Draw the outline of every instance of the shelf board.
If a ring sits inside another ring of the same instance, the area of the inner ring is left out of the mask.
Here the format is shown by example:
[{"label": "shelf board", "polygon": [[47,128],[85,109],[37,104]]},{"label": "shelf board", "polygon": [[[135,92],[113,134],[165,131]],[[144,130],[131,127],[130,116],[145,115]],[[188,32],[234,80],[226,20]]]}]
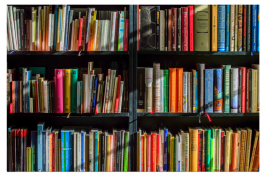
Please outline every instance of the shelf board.
[{"label": "shelf board", "polygon": [[[199,116],[199,114],[197,113],[156,113],[152,114],[148,113],[137,113],[137,116],[140,117],[194,117],[198,118]],[[259,117],[259,113],[208,113],[211,118],[214,117],[235,117],[233,116],[239,117],[243,116],[244,117]],[[201,116],[203,117],[206,115]]]},{"label": "shelf board", "polygon": [[198,55],[215,56],[244,56],[242,55],[249,56],[259,56],[259,52],[252,52],[252,55],[251,52],[241,51],[243,52],[231,52],[229,51],[225,52],[221,52],[203,51],[191,51],[193,52],[187,51],[137,51],[138,55]]},{"label": "shelf board", "polygon": [[84,51],[78,52],[80,51],[8,51],[7,54],[7,56],[20,55],[34,56],[35,55],[48,55],[46,56],[53,55],[60,55],[73,56],[77,56],[80,52],[80,56],[98,55],[129,55],[129,51],[89,51],[91,52]]},{"label": "shelf board", "polygon": [[[50,117],[67,118],[68,114],[69,113],[13,113],[11,114],[7,114],[7,118],[18,117],[30,117],[34,118],[39,117]],[[129,117],[129,113],[99,113],[95,115],[94,113],[85,113],[81,114],[77,113],[71,113],[69,117],[69,118],[82,117],[92,118],[105,117],[115,118],[118,117]]]}]

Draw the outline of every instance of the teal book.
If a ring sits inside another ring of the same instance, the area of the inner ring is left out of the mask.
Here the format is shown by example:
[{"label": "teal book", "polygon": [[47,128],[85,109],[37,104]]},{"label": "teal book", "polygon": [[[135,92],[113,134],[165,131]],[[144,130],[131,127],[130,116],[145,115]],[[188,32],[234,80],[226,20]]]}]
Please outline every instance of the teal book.
[{"label": "teal book", "polygon": [[65,171],[65,154],[64,150],[65,146],[65,132],[63,131],[61,131],[61,172]]},{"label": "teal book", "polygon": [[230,85],[231,87],[230,82],[231,84],[230,79],[230,73],[231,65],[224,65],[224,113],[230,113],[230,88],[231,90]]},{"label": "teal book", "polygon": [[37,129],[37,159],[38,157],[37,162],[37,171],[43,171],[43,151],[44,153],[43,148],[43,139],[42,132],[44,129],[44,127],[45,123],[43,122],[39,123],[38,122]]},{"label": "teal book", "polygon": [[94,150],[95,148],[94,157],[94,171],[97,172],[98,172],[98,146],[99,148],[98,143],[98,131],[95,131],[94,134],[94,143],[95,145]]},{"label": "teal book", "polygon": [[169,112],[169,70],[167,69],[165,69],[163,73],[163,107],[164,105],[163,109],[163,112]]},{"label": "teal book", "polygon": [[211,171],[210,165],[211,161],[211,129],[206,129],[206,171]]},{"label": "teal book", "polygon": [[73,113],[77,113],[77,87],[78,73],[78,69],[71,69],[71,112]]},{"label": "teal book", "polygon": [[129,132],[125,132],[124,141],[124,167],[123,171],[126,172],[128,171],[128,153],[129,139]]}]

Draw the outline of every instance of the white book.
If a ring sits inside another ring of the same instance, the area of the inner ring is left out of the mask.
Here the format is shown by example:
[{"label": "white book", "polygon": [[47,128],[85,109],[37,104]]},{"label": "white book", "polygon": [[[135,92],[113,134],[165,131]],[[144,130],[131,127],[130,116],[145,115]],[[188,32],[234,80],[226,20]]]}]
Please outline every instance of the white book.
[{"label": "white book", "polygon": [[13,14],[13,18],[14,22],[13,21],[14,25],[14,29],[15,35],[16,41],[15,39],[16,45],[16,50],[18,50],[18,39],[17,28],[17,24],[16,11],[16,7],[13,7],[13,12],[12,10]]},{"label": "white book", "polygon": [[161,75],[160,70],[160,63],[153,63],[153,76],[154,74],[153,81],[153,105],[154,105],[153,107],[155,111],[156,112],[160,112],[161,108],[160,110],[160,73]]},{"label": "white book", "polygon": [[187,108],[187,93],[188,95],[187,90],[187,77],[188,73],[187,75],[188,72],[183,72],[183,113],[187,113],[188,109]]},{"label": "white book", "polygon": [[60,51],[64,51],[64,42],[65,36],[64,38],[65,34],[65,30],[66,16],[66,11],[67,13],[66,8],[68,6],[64,5],[63,4],[62,11],[62,18],[61,25],[62,23],[61,28],[61,36],[60,47]]},{"label": "white book", "polygon": [[116,12],[111,12],[111,21],[110,34],[109,47],[109,51],[114,51],[115,34],[116,19]]},{"label": "white book", "polygon": [[48,49],[50,52],[51,44],[51,26],[52,18],[52,14],[49,14],[49,22],[48,26],[49,24],[48,29]]},{"label": "white book", "polygon": [[87,90],[89,94],[88,96],[87,103],[88,109],[88,113],[92,112],[91,111],[91,95],[90,93],[92,88],[91,77],[91,71],[93,68],[93,62],[88,62],[88,73],[89,77],[88,75],[87,86]]},{"label": "white book", "polygon": [[110,21],[109,20],[105,20],[104,33],[105,34],[101,37],[104,37],[104,51],[109,51],[109,46],[110,34],[109,30],[110,32]]},{"label": "white book", "polygon": [[12,33],[12,41],[13,39],[14,50],[17,50],[16,36],[14,22],[13,14],[13,10],[12,6],[9,6],[10,21]]},{"label": "white book", "polygon": [[124,81],[121,81],[120,84],[120,90],[119,94],[120,92],[119,97],[119,102],[118,109],[118,113],[121,113],[122,104],[123,90],[124,85]]},{"label": "white book", "polygon": [[152,112],[153,105],[153,101],[152,96],[153,98],[153,85],[152,87],[153,79],[153,68],[145,68],[145,102],[144,100],[145,108],[145,112]]},{"label": "white book", "polygon": [[231,68],[231,104],[230,102],[231,109],[231,113],[238,113],[238,89],[239,85],[238,87],[239,77],[239,69],[237,68]]},{"label": "white book", "polygon": [[160,51],[165,51],[165,10],[161,10],[160,13]]},{"label": "white book", "polygon": [[14,50],[13,42],[12,33],[11,21],[10,17],[9,8],[7,5],[7,18],[8,32],[8,37],[9,41],[8,39],[9,44],[9,48],[10,50]]},{"label": "white book", "polygon": [[[180,171],[182,171],[181,167],[182,169],[181,165],[182,167],[182,136],[179,132],[179,138],[177,148],[178,146],[177,150],[177,154],[178,156],[177,155],[178,163],[177,161],[179,168],[180,166]],[[176,168],[178,168],[177,166]]]},{"label": "white book", "polygon": [[160,112],[163,112],[164,104],[163,105],[163,101],[164,95],[163,97],[164,88],[163,84],[164,80],[163,75],[164,71],[162,70],[160,70]]},{"label": "white book", "polygon": [[95,30],[93,38],[94,39],[93,42],[94,42],[93,45],[93,51],[98,51],[96,49],[97,35],[97,34],[98,20],[95,20],[94,30],[95,28],[94,32]]},{"label": "white book", "polygon": [[104,48],[104,32],[106,23],[104,22],[107,20],[101,20],[100,27],[100,37],[101,35],[100,40],[100,51],[105,51]]},{"label": "white book", "polygon": [[51,21],[51,28],[50,43],[50,51],[53,51],[54,44],[53,46],[54,42],[54,39],[53,41],[54,37],[54,14],[52,14]]},{"label": "white book", "polygon": [[234,51],[235,39],[235,29],[234,31],[235,27],[235,5],[230,5],[230,51]]},{"label": "white book", "polygon": [[238,5],[235,5],[235,31],[234,29],[235,33],[235,39],[234,37],[235,41],[234,40],[235,44],[234,47],[235,45],[234,51],[237,51],[238,47],[237,48],[238,44],[237,46],[238,42]]},{"label": "white book", "polygon": [[161,142],[160,146],[161,144],[160,150],[161,148],[160,153],[161,154],[160,161],[160,165],[159,163],[160,170],[159,168],[160,171],[163,170],[163,164],[164,156],[163,158],[164,154],[164,129],[162,128],[163,129],[159,129],[159,133],[161,138]]},{"label": "white book", "polygon": [[79,131],[77,134],[77,172],[80,172],[81,170],[81,135]]}]

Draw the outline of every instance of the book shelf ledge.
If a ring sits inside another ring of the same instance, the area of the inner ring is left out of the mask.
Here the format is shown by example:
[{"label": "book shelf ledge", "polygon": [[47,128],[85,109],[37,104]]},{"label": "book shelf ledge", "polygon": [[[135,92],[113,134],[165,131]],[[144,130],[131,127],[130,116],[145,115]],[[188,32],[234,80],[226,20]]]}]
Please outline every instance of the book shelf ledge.
[{"label": "book shelf ledge", "polygon": [[239,55],[254,56],[259,56],[259,52],[249,52],[245,51],[239,52],[231,52],[229,51],[225,52],[221,52],[203,51],[137,51],[138,55],[198,55],[215,56],[231,56],[231,55],[235,56]]},{"label": "book shelf ledge", "polygon": [[60,55],[79,56],[96,55],[129,55],[129,51],[88,51],[80,51],[82,52],[76,51],[8,51],[7,54],[7,56],[20,55]]},{"label": "book shelf ledge", "polygon": [[[13,113],[11,114],[7,114],[8,118],[13,117],[33,117],[31,118],[38,117],[58,117],[67,118],[68,114],[69,113]],[[69,118],[80,117],[89,117],[87,118],[96,117],[108,117],[112,118],[121,117],[129,117],[129,113],[100,113],[96,114],[92,113],[82,113],[84,114],[76,113],[71,113],[69,117]]]},{"label": "book shelf ledge", "polygon": [[[197,113],[156,113],[152,114],[148,113],[137,113],[137,116],[140,117],[193,117],[198,118],[199,116],[199,114]],[[259,113],[208,113],[210,117],[242,117],[240,116],[247,117],[259,117]],[[202,117],[206,116],[204,115],[205,116],[200,116]]]}]

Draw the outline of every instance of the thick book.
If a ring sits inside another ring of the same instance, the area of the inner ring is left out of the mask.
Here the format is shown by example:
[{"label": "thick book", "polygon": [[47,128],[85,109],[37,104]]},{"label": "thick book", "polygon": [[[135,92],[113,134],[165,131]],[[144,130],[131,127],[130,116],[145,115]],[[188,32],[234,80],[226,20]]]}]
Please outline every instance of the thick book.
[{"label": "thick book", "polygon": [[152,79],[153,87],[153,103],[152,101],[153,107],[153,111],[158,112],[160,112],[160,105],[161,107],[160,102],[160,63],[153,63],[153,81]]},{"label": "thick book", "polygon": [[217,31],[218,25],[218,5],[211,5],[212,9],[211,8],[212,12],[212,32],[211,36],[212,34],[211,38],[212,42],[211,43],[211,49],[212,47],[211,51],[217,51],[217,35],[218,29]]},{"label": "thick book", "polygon": [[152,94],[153,90],[152,89],[153,73],[153,68],[145,68],[145,104],[144,102],[145,106],[145,112],[152,112],[153,102],[152,98]]},{"label": "thick book", "polygon": [[244,67],[240,67],[240,68],[242,71],[242,76],[241,87],[240,92],[241,90],[241,113],[245,113],[246,107],[245,109],[246,105],[246,89],[247,91],[246,87],[247,83],[246,81],[247,79],[247,75],[246,68]]},{"label": "thick book", "polygon": [[198,72],[196,70],[192,70],[192,82],[193,86],[192,88],[193,90],[192,95],[192,99],[193,113],[197,113],[198,111]]},{"label": "thick book", "polygon": [[176,79],[177,81],[176,76],[177,75],[176,72],[177,72],[176,68],[169,68],[169,112],[174,112],[172,113],[176,112],[177,101],[176,96],[176,91],[177,89],[176,86],[177,88]]},{"label": "thick book", "polygon": [[183,109],[183,113],[188,113],[188,90],[187,92],[188,85],[188,81],[187,83],[188,77],[188,72],[183,72],[183,88],[182,86],[183,90],[183,94],[182,103]]},{"label": "thick book", "polygon": [[253,69],[257,69],[258,70],[258,74],[256,75],[258,75],[257,80],[257,112],[261,111],[260,110],[260,80],[259,82],[260,78],[260,73],[259,64],[251,64],[251,66]]},{"label": "thick book", "polygon": [[243,51],[247,51],[246,47],[247,49],[247,22],[246,24],[247,20],[247,5],[243,5],[243,9],[242,24],[242,32],[243,30],[242,37],[243,42],[242,45]]},{"label": "thick book", "polygon": [[160,38],[159,42],[160,40],[159,46],[159,50],[161,51],[165,51],[165,22],[167,21],[164,21],[168,19],[165,18],[165,10],[160,10],[160,23],[159,21],[160,25],[160,32],[159,36]]},{"label": "thick book", "polygon": [[64,93],[63,100],[63,112],[66,113],[70,113],[71,111],[71,69],[63,69],[63,95]]},{"label": "thick book", "polygon": [[246,51],[251,51],[251,16],[252,18],[251,13],[251,5],[246,5],[246,30],[247,28],[246,35]]},{"label": "thick book", "polygon": [[43,139],[42,132],[44,129],[44,127],[45,123],[41,122],[42,123],[38,123],[37,128],[37,171],[43,171],[43,145],[44,145],[43,143]]},{"label": "thick book", "polygon": [[218,30],[217,45],[217,51],[225,51],[225,20],[226,16],[225,9],[225,5],[218,5],[218,27],[217,32]]},{"label": "thick book", "polygon": [[156,147],[157,142],[156,138],[156,134],[155,132],[151,132],[151,170],[149,171],[154,172],[156,171],[156,149],[157,145]]},{"label": "thick book", "polygon": [[223,107],[223,101],[224,103],[223,98],[223,69],[221,68],[216,68],[218,69],[214,69],[214,113],[222,113],[224,108]]},{"label": "thick book", "polygon": [[172,51],[172,9],[166,9],[166,11],[168,10],[167,16],[168,14],[167,23],[167,42],[168,40],[167,44],[167,47],[168,51]]},{"label": "thick book", "polygon": [[73,113],[77,113],[77,87],[78,73],[78,69],[71,69],[71,112]]},{"label": "thick book", "polygon": [[176,51],[177,49],[177,8],[171,8],[172,12],[172,21],[171,25],[173,26],[171,26],[172,32],[171,30],[172,36],[172,51]]},{"label": "thick book", "polygon": [[63,69],[55,69],[55,105],[54,110],[55,108],[55,113],[63,113]]},{"label": "thick book", "polygon": [[205,112],[209,113],[213,113],[213,100],[214,96],[213,98],[214,92],[213,90],[214,86],[214,69],[205,69],[205,106],[204,104],[205,108]]},{"label": "thick book", "polygon": [[194,51],[194,33],[193,29],[194,31],[193,25],[194,21],[193,16],[194,18],[194,7],[191,5],[192,6],[188,6],[188,10],[189,14],[188,19],[189,35],[188,34],[189,38],[189,51]]},{"label": "thick book", "polygon": [[190,162],[189,166],[190,164],[190,169],[189,171],[193,172],[197,172],[198,170],[198,129],[194,128],[189,128],[189,135],[190,137],[189,141],[190,139],[189,145],[190,143],[189,147],[190,153],[189,151],[190,155]]},{"label": "thick book", "polygon": [[[208,5],[194,5],[194,28],[194,50],[197,51],[210,51],[210,20],[211,22],[210,13],[210,6]],[[205,23],[202,22],[204,21]]]},{"label": "thick book", "polygon": [[230,5],[226,5],[226,15],[225,22],[226,26],[225,27],[225,43],[226,41],[225,46],[225,51],[230,51]]},{"label": "thick book", "polygon": [[235,41],[234,46],[234,51],[237,51],[238,41],[238,7],[240,6],[236,5],[235,6],[235,24],[234,22],[235,28],[234,29],[235,33],[235,37],[233,38],[235,38],[234,43]]},{"label": "thick book", "polygon": [[181,26],[182,24],[181,29],[182,33],[181,37],[182,45],[181,44],[182,48],[182,51],[188,51],[188,26],[189,26],[188,21],[188,7],[181,7],[182,15],[182,21]]}]

